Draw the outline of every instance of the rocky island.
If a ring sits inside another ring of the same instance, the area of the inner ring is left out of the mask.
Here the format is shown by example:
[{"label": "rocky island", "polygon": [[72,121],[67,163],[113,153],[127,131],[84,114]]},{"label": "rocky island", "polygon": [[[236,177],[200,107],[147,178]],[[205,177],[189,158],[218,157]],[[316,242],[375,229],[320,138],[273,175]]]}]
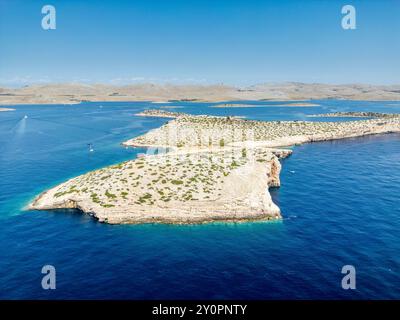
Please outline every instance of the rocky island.
[{"label": "rocky island", "polygon": [[[292,102],[294,103],[276,104],[263,105],[257,104],[231,104],[233,103],[225,104],[218,104],[211,107],[213,108],[263,108],[284,107],[315,107],[319,106],[319,104],[304,102]],[[269,101],[264,99],[260,101]]]},{"label": "rocky island", "polygon": [[100,221],[113,224],[126,223],[175,223],[180,224],[219,221],[268,220],[281,218],[280,210],[272,200],[267,188],[280,186],[279,174],[281,169],[280,159],[284,158],[291,154],[291,150],[281,148],[307,142],[320,141],[392,132],[400,132],[400,117],[396,115],[344,122],[270,121],[271,122],[239,119],[234,117],[198,116],[181,113],[173,113],[160,110],[147,110],[140,114],[144,116],[155,116],[172,118],[166,124],[143,135],[124,142],[124,146],[137,147],[148,147],[149,153],[136,159],[84,174],[59,185],[41,194],[29,205],[30,209],[43,210],[65,208],[76,208],[95,217]]},{"label": "rocky island", "polygon": [[155,109],[148,109],[134,115],[137,116],[149,117],[168,118],[176,118],[180,116],[185,116],[185,113],[181,113],[177,112],[167,111]]},{"label": "rocky island", "polygon": [[308,117],[329,118],[341,118],[339,117],[348,118],[392,118],[400,116],[397,114],[390,114],[374,112],[334,112],[336,113],[316,114],[312,115],[308,115]]}]

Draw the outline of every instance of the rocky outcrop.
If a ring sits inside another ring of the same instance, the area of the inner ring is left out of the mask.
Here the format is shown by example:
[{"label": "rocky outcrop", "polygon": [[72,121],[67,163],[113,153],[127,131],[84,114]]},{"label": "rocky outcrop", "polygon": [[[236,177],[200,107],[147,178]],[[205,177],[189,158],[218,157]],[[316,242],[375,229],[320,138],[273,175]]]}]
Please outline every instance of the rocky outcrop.
[{"label": "rocky outcrop", "polygon": [[271,160],[270,165],[270,170],[267,174],[268,178],[268,186],[271,187],[280,187],[280,177],[281,165],[277,157],[273,157]]}]

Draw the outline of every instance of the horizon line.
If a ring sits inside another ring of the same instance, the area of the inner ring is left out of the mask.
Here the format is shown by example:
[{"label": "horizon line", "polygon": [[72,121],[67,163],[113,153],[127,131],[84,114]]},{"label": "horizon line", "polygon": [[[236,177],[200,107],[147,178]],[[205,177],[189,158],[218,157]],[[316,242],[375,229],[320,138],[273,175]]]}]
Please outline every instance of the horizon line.
[{"label": "horizon line", "polygon": [[290,84],[299,85],[318,85],[341,86],[373,86],[377,87],[380,86],[384,87],[395,86],[400,86],[400,83],[379,83],[357,82],[338,83],[332,82],[317,82],[313,81],[308,82],[304,81],[267,81],[255,82],[251,84],[242,85],[236,84],[232,84],[225,82],[191,82],[155,81],[147,81],[116,84],[104,81],[92,81],[88,82],[82,81],[72,81],[34,82],[29,83],[12,85],[0,82],[0,88],[5,89],[20,89],[30,87],[38,87],[72,85],[93,86],[124,87],[145,85],[162,86],[173,86],[178,87],[182,86],[203,87],[210,87],[217,86],[235,88],[248,88],[260,85],[286,85]]}]

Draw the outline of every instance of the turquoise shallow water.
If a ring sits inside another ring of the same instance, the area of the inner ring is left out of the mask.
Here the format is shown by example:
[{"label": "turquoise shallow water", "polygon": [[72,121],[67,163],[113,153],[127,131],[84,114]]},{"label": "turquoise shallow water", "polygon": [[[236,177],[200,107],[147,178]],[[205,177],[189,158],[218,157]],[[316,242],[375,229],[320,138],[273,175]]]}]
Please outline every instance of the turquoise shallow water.
[{"label": "turquoise shallow water", "polygon": [[[89,298],[134,299],[210,298],[233,299],[310,299],[389,299],[400,298],[400,198],[400,135],[394,134],[302,145],[294,148],[294,154],[283,162],[282,187],[271,191],[275,202],[280,206],[284,217],[283,221],[271,223],[214,224],[187,226],[154,225],[114,226],[102,224],[73,210],[35,212],[22,210],[23,206],[38,193],[64,180],[93,169],[132,158],[142,150],[122,148],[120,142],[159,126],[166,120],[134,117],[134,113],[148,107],[150,103],[128,103],[86,103],[74,106],[16,106],[17,112],[0,112],[0,298],[13,299],[85,299]],[[180,108],[175,110],[201,114],[240,115],[262,120],[305,119],[307,114],[340,111],[365,111],[400,112],[400,102],[356,102],[325,100],[317,108],[262,108],[224,109],[208,108],[208,104],[176,103]],[[41,289],[41,267],[50,263],[57,268],[57,289],[51,292]],[[341,290],[341,267],[347,264],[355,265],[357,272],[357,291]],[[87,143],[92,143],[96,151],[88,153]]]}]

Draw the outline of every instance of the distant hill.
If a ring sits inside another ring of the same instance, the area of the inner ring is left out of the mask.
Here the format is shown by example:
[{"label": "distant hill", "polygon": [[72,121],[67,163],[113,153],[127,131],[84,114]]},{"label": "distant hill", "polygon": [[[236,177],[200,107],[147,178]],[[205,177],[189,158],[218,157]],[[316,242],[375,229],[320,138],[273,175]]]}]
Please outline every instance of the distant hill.
[{"label": "distant hill", "polygon": [[121,86],[114,86],[102,84],[54,84],[26,86],[18,89],[0,88],[0,105],[25,104],[71,104],[83,101],[143,101],[147,100],[159,102],[170,101],[206,101],[213,102],[235,100],[275,100],[286,101],[291,100],[336,99],[361,100],[400,100],[400,85],[381,85],[347,84],[341,85],[297,83],[289,82],[285,83],[273,83],[261,84],[245,87],[237,87],[222,85],[182,85],[160,84],[140,84]]}]

